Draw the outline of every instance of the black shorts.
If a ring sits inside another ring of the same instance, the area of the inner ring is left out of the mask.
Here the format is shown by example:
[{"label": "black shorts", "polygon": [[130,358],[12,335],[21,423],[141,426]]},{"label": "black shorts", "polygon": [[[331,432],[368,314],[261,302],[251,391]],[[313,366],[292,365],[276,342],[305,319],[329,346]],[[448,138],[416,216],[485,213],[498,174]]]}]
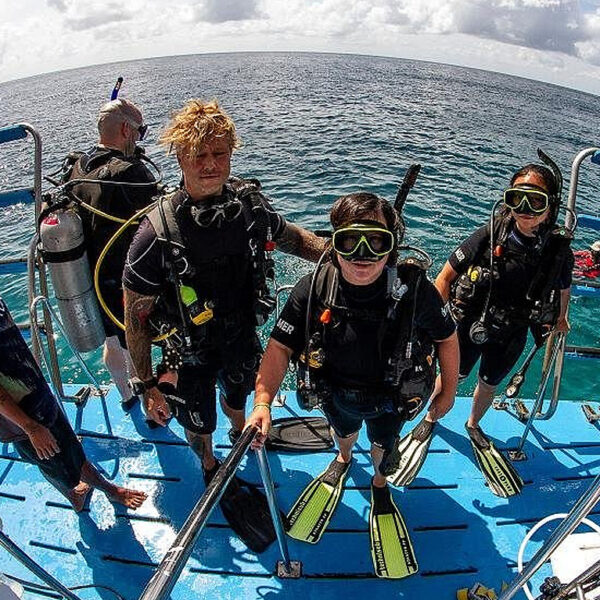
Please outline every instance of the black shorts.
[{"label": "black shorts", "polygon": [[328,420],[338,437],[343,438],[349,437],[361,429],[363,422],[366,422],[367,435],[370,442],[390,452],[405,420],[403,415],[394,410],[391,399],[367,392],[339,389],[334,389],[330,400],[323,404],[323,411]]},{"label": "black shorts", "polygon": [[186,363],[179,369],[176,393],[186,404],[169,401],[172,412],[183,427],[198,434],[209,434],[215,431],[217,422],[216,403],[216,384],[227,406],[234,410],[243,410],[249,393],[253,390],[260,360],[262,349],[256,333],[252,330],[227,341],[224,348],[203,349],[194,356],[195,362],[190,364]]},{"label": "black shorts", "polygon": [[57,488],[65,491],[73,489],[80,481],[82,465],[87,461],[81,444],[61,409],[59,409],[56,419],[52,425],[47,428],[55,438],[60,448],[60,452],[49,459],[40,459],[31,443],[28,439],[13,442],[14,447],[23,459],[38,466],[45,477]]},{"label": "black shorts", "polygon": [[486,383],[492,386],[498,385],[508,374],[517,362],[526,345],[528,329],[524,327],[515,328],[505,341],[492,341],[479,345],[473,343],[469,336],[469,330],[473,321],[463,319],[458,326],[458,335],[460,350],[460,362],[459,375],[461,379],[467,377],[480,357],[479,378]]}]

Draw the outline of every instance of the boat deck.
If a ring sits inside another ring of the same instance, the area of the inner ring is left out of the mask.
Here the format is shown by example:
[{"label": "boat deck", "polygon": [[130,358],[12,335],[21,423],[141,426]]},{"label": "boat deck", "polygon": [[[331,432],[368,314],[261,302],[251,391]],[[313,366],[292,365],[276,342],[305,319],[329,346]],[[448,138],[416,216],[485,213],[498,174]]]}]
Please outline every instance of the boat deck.
[{"label": "boat deck", "polygon": [[[394,497],[409,527],[420,568],[419,574],[403,580],[380,580],[373,575],[367,527],[371,471],[366,436],[362,433],[342,501],[319,545],[308,545],[289,539],[291,557],[303,562],[303,578],[283,581],[273,576],[278,555],[277,543],[258,556],[248,551],[227,526],[218,508],[213,514],[170,598],[272,599],[280,595],[287,598],[317,598],[321,600],[362,597],[454,599],[457,589],[479,581],[497,589],[514,575],[517,550],[524,535],[533,524],[550,513],[566,512],[600,471],[600,430],[586,421],[578,403],[564,402],[552,420],[536,424],[526,445],[527,461],[516,464],[526,484],[521,496],[509,500],[497,498],[487,489],[474,461],[463,427],[471,402],[460,397],[433,440],[429,456],[419,476],[409,488],[394,490]],[[100,398],[91,396],[84,409],[67,404],[67,413],[82,439],[88,457],[119,483],[147,491],[150,497],[137,513],[110,504],[102,494],[95,493],[88,509],[79,517],[33,466],[18,460],[9,444],[0,447],[0,510],[4,532],[67,587],[94,583],[114,588],[128,600],[138,597],[204,488],[198,460],[187,446],[181,429],[174,421],[168,429],[148,429],[139,408],[124,416],[111,388],[103,411]],[[322,471],[334,455],[331,451],[314,454],[268,454],[281,507],[286,511],[310,478]],[[506,413],[490,410],[482,425],[500,448],[515,446],[524,425]],[[31,582],[37,579],[0,548],[0,571]],[[245,458],[239,473],[249,481],[261,481],[253,453]],[[224,418],[214,437],[218,453],[226,454],[230,447]],[[115,599],[109,590],[77,591],[81,598]],[[532,539],[526,558],[541,545],[552,527],[552,523]],[[273,410],[276,417],[298,413],[291,393],[288,406]],[[28,588],[27,598],[56,596]],[[549,565],[534,582],[549,574]],[[599,511],[590,517],[600,522]]]}]

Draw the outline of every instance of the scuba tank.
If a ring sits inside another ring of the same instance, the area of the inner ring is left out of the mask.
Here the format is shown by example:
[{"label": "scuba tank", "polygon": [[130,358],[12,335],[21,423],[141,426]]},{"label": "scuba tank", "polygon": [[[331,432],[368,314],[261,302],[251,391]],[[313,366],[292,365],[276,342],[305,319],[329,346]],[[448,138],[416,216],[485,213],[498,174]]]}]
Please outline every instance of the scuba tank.
[{"label": "scuba tank", "polygon": [[43,218],[40,224],[40,238],[44,262],[48,265],[58,307],[69,341],[80,353],[97,349],[105,340],[105,334],[95,293],[93,287],[91,274],[85,246],[82,222],[76,211],[72,208],[55,211]]}]

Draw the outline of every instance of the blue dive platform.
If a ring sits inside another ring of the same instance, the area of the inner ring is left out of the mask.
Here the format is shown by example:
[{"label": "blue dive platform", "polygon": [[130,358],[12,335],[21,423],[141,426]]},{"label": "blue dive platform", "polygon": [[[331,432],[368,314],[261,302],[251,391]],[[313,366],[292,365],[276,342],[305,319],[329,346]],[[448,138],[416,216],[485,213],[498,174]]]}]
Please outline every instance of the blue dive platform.
[{"label": "blue dive platform", "polygon": [[[373,574],[367,529],[372,469],[364,430],[361,434],[342,501],[320,543],[311,546],[288,538],[291,558],[302,562],[303,576],[295,581],[276,578],[275,569],[279,556],[276,542],[261,556],[251,553],[232,532],[218,509],[213,513],[170,597],[174,599],[203,598],[239,599],[318,598],[322,600],[363,597],[456,599],[456,590],[480,581],[499,591],[502,582],[513,579],[519,544],[532,525],[550,513],[567,512],[600,471],[600,430],[587,421],[578,403],[560,402],[554,419],[535,422],[524,448],[529,460],[515,463],[526,484],[522,494],[508,500],[493,496],[476,466],[464,428],[471,400],[461,397],[436,431],[429,455],[418,477],[407,489],[395,489],[392,494],[407,523],[420,567],[418,574],[402,580],[381,580]],[[5,534],[67,587],[91,584],[111,587],[128,600],[138,598],[204,489],[199,461],[187,445],[181,427],[173,420],[167,429],[149,429],[138,405],[129,415],[122,412],[115,389],[110,389],[105,402],[92,395],[84,407],[66,403],[68,417],[83,441],[87,456],[115,482],[146,491],[150,497],[138,512],[111,505],[102,494],[95,492],[89,507],[79,517],[33,466],[19,460],[9,444],[3,444],[0,459],[0,510]],[[268,452],[280,507],[286,512],[309,480],[323,470],[335,454],[333,450],[310,454]],[[515,447],[525,425],[507,412],[490,410],[481,424],[499,448]],[[25,598],[58,597],[54,592],[36,589],[35,577],[0,547],[0,572],[19,578],[27,590]],[[261,480],[254,452],[249,452],[237,474],[259,484]],[[214,436],[218,454],[225,455],[230,449],[225,418]],[[274,408],[274,417],[301,414],[291,392],[284,407]],[[551,524],[539,532],[528,546],[526,561],[555,527]],[[82,598],[117,598],[107,589],[86,589],[75,592]],[[547,564],[533,580],[535,588],[551,570]],[[67,394],[77,390],[77,386],[66,386]],[[597,510],[589,516],[599,522]]]}]

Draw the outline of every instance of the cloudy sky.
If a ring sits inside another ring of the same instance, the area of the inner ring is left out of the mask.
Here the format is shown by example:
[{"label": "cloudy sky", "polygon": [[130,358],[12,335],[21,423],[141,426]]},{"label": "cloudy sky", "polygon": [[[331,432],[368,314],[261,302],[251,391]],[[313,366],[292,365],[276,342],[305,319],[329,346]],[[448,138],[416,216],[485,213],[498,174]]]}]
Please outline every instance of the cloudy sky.
[{"label": "cloudy sky", "polygon": [[0,82],[40,73],[100,63],[167,55],[220,52],[277,50],[356,53],[420,59],[462,65],[524,76],[600,94],[600,0],[126,0],[0,0]]}]

